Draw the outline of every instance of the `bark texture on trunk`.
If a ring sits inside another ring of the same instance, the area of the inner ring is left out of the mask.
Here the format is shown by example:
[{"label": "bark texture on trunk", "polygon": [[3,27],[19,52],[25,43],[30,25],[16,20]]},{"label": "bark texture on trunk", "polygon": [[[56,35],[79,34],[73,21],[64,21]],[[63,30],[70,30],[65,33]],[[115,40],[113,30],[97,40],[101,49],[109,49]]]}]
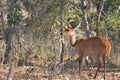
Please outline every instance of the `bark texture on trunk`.
[{"label": "bark texture on trunk", "polygon": [[89,25],[86,12],[86,6],[85,1],[87,0],[80,0],[81,2],[82,15],[83,15],[84,26],[86,30],[86,37],[91,37]]},{"label": "bark texture on trunk", "polygon": [[63,63],[63,60],[64,48],[63,36],[62,35],[64,23],[64,0],[61,0],[61,28],[60,29],[61,33],[60,38],[62,39],[60,44],[61,44],[60,48],[61,46],[60,51],[60,62]]}]

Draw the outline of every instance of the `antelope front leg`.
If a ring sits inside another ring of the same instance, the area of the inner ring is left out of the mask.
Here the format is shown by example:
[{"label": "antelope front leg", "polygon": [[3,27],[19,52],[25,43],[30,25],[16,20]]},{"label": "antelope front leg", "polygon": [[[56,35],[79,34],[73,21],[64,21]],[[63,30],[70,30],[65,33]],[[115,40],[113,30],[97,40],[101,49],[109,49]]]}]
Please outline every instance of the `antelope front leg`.
[{"label": "antelope front leg", "polygon": [[83,57],[79,56],[79,76],[81,73],[81,65],[83,61]]},{"label": "antelope front leg", "polygon": [[87,56],[85,57],[85,61],[87,68],[87,69],[89,72],[89,74],[87,75],[91,76],[89,63],[88,64],[89,57]]},{"label": "antelope front leg", "polygon": [[85,62],[87,66],[88,68],[89,66],[88,60],[89,58],[87,55],[85,58]]}]

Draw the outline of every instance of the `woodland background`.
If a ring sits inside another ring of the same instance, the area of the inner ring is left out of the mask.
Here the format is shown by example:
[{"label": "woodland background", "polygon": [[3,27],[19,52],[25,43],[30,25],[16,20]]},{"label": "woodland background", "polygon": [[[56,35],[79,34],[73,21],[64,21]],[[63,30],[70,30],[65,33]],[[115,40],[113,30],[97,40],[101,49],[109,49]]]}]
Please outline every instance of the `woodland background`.
[{"label": "woodland background", "polygon": [[[110,41],[112,45],[112,50],[110,55],[107,61],[107,79],[110,80],[120,80],[120,44],[120,0],[0,0],[0,56],[0,80],[5,80],[5,79],[9,80],[10,78],[14,80],[46,80],[46,79],[50,80],[54,80],[58,79],[61,80],[65,79],[70,80],[80,79],[81,80],[91,80],[93,76],[87,76],[88,73],[84,64],[83,62],[83,71],[81,76],[78,75],[78,66],[77,55],[75,55],[74,51],[71,47],[69,43],[69,38],[64,38],[61,34],[64,29],[65,29],[67,24],[70,23],[70,24],[79,26],[80,27],[76,30],[78,38],[95,36],[102,35],[108,38]],[[97,79],[102,79],[103,75],[103,71],[102,68]],[[90,65],[95,67],[96,69],[96,65],[94,61],[90,61],[91,63]],[[71,61],[66,60],[71,56],[73,56],[76,58],[73,60],[69,60]],[[95,73],[95,69],[94,69],[90,72],[93,74]]]}]

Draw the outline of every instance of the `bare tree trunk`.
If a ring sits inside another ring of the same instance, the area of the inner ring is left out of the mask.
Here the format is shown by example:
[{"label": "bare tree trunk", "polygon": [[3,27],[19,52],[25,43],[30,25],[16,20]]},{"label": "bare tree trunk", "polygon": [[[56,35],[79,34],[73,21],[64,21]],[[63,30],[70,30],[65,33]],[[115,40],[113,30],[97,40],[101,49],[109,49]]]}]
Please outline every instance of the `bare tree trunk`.
[{"label": "bare tree trunk", "polygon": [[9,71],[7,76],[7,80],[12,80],[13,75],[14,71],[14,62],[15,64],[14,60],[10,66]]},{"label": "bare tree trunk", "polygon": [[9,61],[9,54],[12,48],[11,49],[11,44],[13,33],[14,32],[13,27],[12,28],[8,28],[7,31],[8,33],[7,34],[8,38],[7,36],[6,49],[4,55],[4,60],[1,62],[6,63]]},{"label": "bare tree trunk", "polygon": [[[5,29],[4,27],[3,27],[5,39],[6,49],[4,54],[4,58],[2,62],[3,63],[7,63],[9,60],[9,54],[12,48],[11,47],[11,43],[14,32],[14,25],[12,23],[12,25]],[[13,12],[13,10],[15,2],[12,0],[11,0],[10,5],[8,9],[8,12],[12,14],[13,15],[14,15]],[[9,3],[9,2],[8,1],[8,3]]]},{"label": "bare tree trunk", "polygon": [[97,16],[96,29],[96,34],[97,36],[100,35],[99,30],[99,24],[101,16],[101,15],[104,5],[105,0],[100,1],[102,0],[98,0],[96,7],[97,9]]},{"label": "bare tree trunk", "polygon": [[62,37],[63,28],[64,24],[63,26],[64,16],[64,0],[61,0],[61,29],[60,27],[61,33],[60,37],[62,40],[61,39],[61,44],[60,48],[61,46],[60,50],[61,48],[60,52],[61,56],[60,57],[60,62],[63,63],[63,60],[64,48],[63,35]]},{"label": "bare tree trunk", "polygon": [[82,15],[83,15],[84,26],[86,29],[86,37],[91,37],[90,32],[89,24],[88,21],[87,17],[86,10],[85,0],[80,0],[81,2]]},{"label": "bare tree trunk", "polygon": [[10,44],[7,42],[11,42],[7,40],[7,36],[8,38],[10,34],[9,35],[9,30],[7,29],[6,31],[5,26],[4,16],[3,5],[4,3],[0,0],[0,5],[1,11],[1,15],[2,29],[2,33],[4,41],[6,45],[6,49],[4,55],[4,57],[1,64],[3,64],[5,60],[6,63],[6,61],[8,58],[7,52],[8,54],[10,51]]},{"label": "bare tree trunk", "polygon": [[2,28],[2,33],[4,41],[6,42],[5,33],[5,27],[4,16],[3,5],[2,7],[3,4],[1,0],[0,0],[0,4],[1,16]]}]

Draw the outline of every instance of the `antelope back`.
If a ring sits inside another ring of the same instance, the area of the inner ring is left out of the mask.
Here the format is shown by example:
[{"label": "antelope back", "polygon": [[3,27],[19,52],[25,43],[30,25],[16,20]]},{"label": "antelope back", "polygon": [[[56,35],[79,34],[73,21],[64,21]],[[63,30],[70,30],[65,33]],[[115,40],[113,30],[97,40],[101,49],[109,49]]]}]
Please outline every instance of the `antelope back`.
[{"label": "antelope back", "polygon": [[78,41],[76,46],[76,50],[79,55],[88,56],[94,56],[98,58],[99,57],[104,56],[108,56],[110,53],[111,49],[111,45],[109,41],[108,42],[108,38],[107,40],[106,38],[102,36],[98,36],[98,37],[87,38],[83,38],[79,40]]}]

